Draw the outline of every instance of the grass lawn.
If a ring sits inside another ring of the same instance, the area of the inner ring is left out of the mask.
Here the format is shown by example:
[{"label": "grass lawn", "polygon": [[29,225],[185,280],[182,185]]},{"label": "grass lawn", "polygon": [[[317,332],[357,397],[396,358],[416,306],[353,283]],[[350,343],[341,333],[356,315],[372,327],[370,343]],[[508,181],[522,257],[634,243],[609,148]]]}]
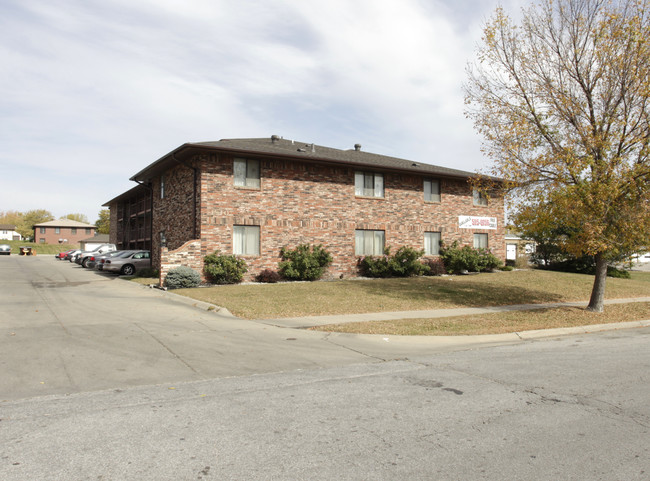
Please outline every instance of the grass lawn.
[{"label": "grass lawn", "polygon": [[[533,270],[523,270],[464,276],[427,277],[400,279],[347,280],[335,281],[234,285],[174,290],[179,294],[225,307],[238,317],[250,319],[265,319],[302,316],[433,309],[463,307],[475,307],[571,301],[587,301],[591,292],[594,276]],[[606,298],[650,297],[650,272],[633,272],[631,279],[607,279]]]},{"label": "grass lawn", "polygon": [[603,313],[591,313],[582,308],[568,307],[497,313],[481,315],[428,319],[411,319],[352,323],[314,327],[310,330],[364,334],[448,336],[463,335],[496,334],[555,328],[580,326],[642,320],[650,320],[650,303],[641,302],[628,304],[606,305]]},{"label": "grass lawn", "polygon": [[53,255],[73,249],[77,249],[79,245],[57,244],[43,244],[21,241],[13,241],[0,240],[0,244],[9,244],[11,247],[11,255],[19,255],[21,246],[30,247],[35,250],[37,255]]}]

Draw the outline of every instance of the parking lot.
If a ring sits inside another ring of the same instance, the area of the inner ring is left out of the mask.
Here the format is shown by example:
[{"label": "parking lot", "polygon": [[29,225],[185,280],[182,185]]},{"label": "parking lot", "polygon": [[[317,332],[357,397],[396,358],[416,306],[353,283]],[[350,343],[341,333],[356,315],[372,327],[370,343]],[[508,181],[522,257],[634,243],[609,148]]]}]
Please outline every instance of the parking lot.
[{"label": "parking lot", "polygon": [[0,290],[3,300],[0,329],[4,343],[0,358],[4,374],[0,379],[0,399],[11,399],[48,394],[57,394],[167,382],[173,382],[310,367],[339,365],[357,361],[373,361],[370,357],[324,341],[325,334],[283,329],[225,316],[170,299],[166,293],[124,280],[117,276],[91,270],[46,256],[11,256],[0,257]]}]

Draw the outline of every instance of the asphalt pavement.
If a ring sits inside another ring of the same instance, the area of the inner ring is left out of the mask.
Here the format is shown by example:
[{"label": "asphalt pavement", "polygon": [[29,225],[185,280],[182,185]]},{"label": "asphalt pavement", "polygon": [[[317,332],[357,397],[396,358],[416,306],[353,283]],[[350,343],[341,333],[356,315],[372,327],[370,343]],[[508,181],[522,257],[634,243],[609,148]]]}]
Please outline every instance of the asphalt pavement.
[{"label": "asphalt pavement", "polygon": [[295,480],[566,479],[648,479],[650,455],[650,327],[646,324],[593,326],[576,331],[547,331],[494,336],[431,337],[367,336],[315,332],[278,324],[289,320],[244,321],[191,300],[39,256],[32,258],[0,257],[0,340],[0,480],[156,480],[233,479]]}]

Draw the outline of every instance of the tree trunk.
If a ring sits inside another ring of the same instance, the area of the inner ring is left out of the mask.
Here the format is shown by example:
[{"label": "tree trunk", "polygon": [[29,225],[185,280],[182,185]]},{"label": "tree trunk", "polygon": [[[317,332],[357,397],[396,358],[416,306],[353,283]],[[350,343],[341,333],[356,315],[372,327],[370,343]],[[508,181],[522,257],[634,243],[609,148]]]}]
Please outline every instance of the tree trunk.
[{"label": "tree trunk", "polygon": [[590,300],[586,310],[593,312],[603,312],[604,306],[604,301],[605,287],[607,275],[607,268],[608,264],[602,252],[595,255],[596,261],[596,272]]}]

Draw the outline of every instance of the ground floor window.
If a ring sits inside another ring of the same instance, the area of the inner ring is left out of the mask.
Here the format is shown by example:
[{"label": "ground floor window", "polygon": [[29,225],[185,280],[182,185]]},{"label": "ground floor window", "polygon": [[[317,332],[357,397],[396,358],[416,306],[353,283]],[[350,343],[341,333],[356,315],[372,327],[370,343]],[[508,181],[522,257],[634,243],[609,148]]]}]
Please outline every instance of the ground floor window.
[{"label": "ground floor window", "polygon": [[247,226],[235,225],[233,231],[233,253],[236,255],[260,255],[260,226]]},{"label": "ground floor window", "polygon": [[383,255],[385,243],[385,231],[381,230],[355,230],[355,255]]},{"label": "ground floor window", "polygon": [[488,234],[474,234],[474,248],[482,248],[486,249],[488,246]]},{"label": "ground floor window", "polygon": [[441,232],[424,232],[424,245],[425,255],[440,255],[440,250]]}]

